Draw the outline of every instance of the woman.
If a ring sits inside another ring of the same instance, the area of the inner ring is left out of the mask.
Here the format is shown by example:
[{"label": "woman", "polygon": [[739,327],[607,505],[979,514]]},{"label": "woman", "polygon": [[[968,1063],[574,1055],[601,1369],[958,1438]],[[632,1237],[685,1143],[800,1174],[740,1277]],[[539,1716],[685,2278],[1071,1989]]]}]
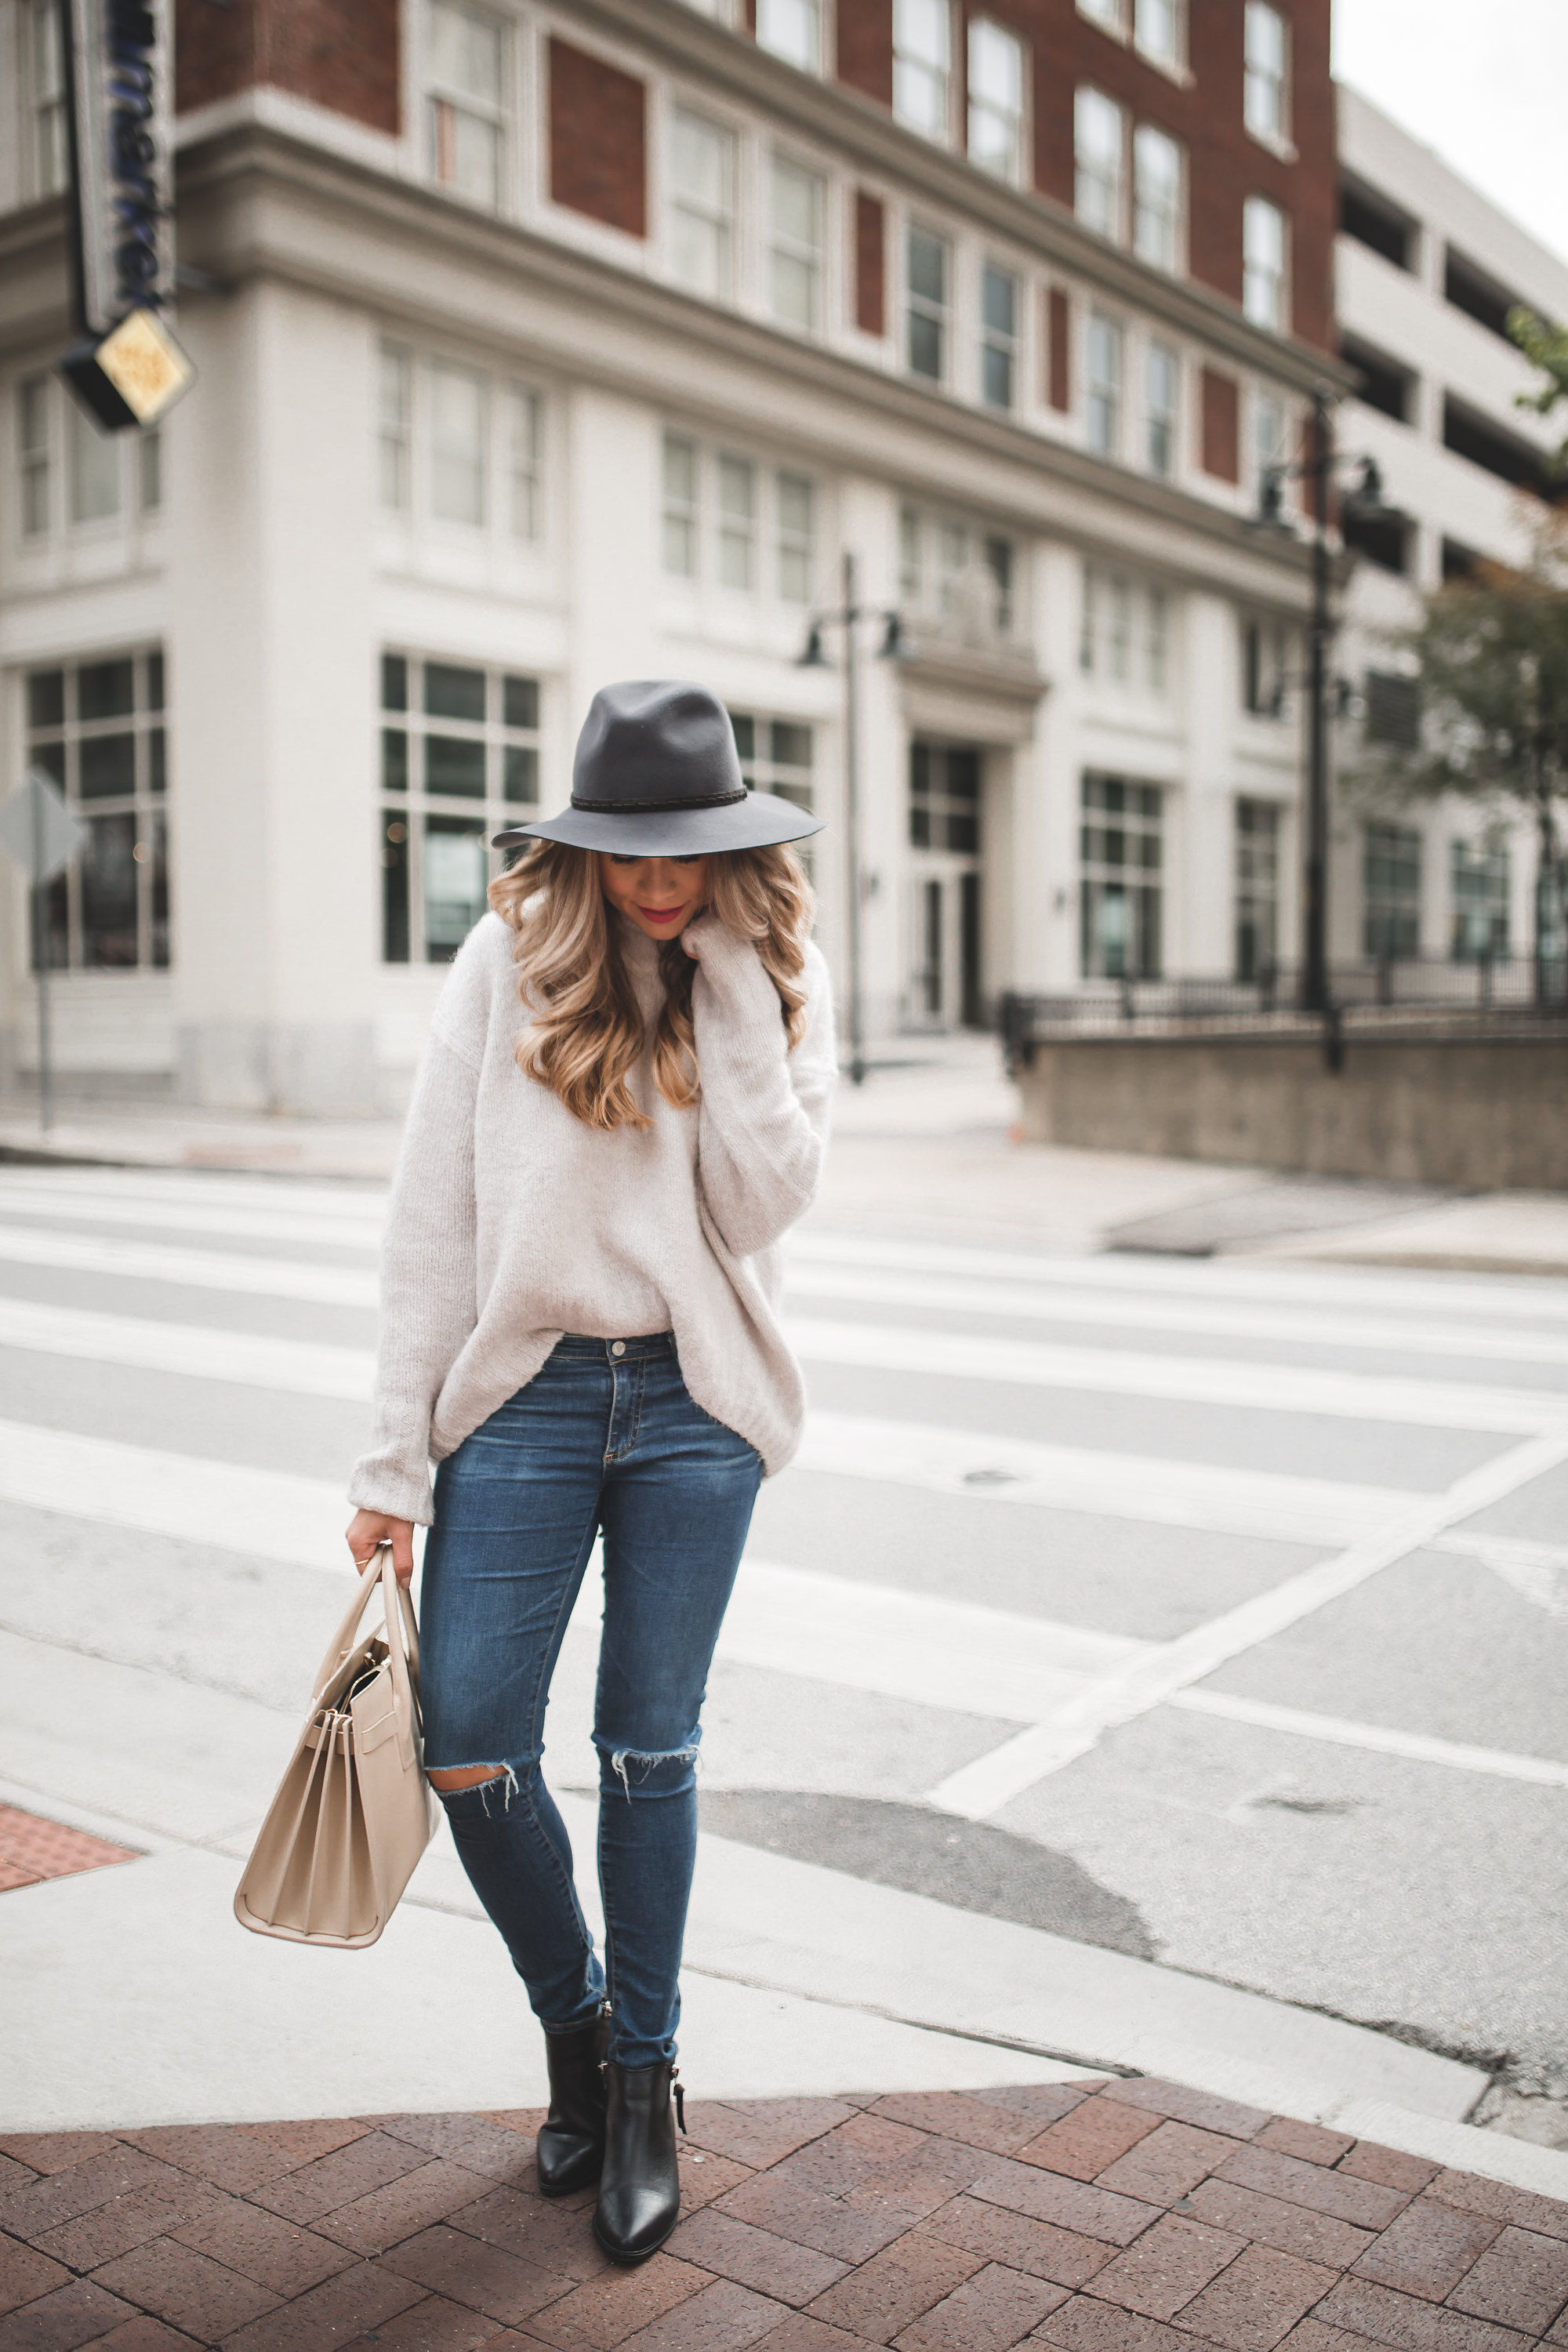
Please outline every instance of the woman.
[{"label": "woman", "polygon": [[[725,709],[700,686],[641,681],[597,694],[577,747],[570,808],[557,818],[501,832],[495,845],[525,848],[458,956],[437,1010],[404,1140],[385,1241],[374,1444],[353,1471],[348,1545],[361,1565],[389,1540],[399,1578],[411,1577],[413,1524],[429,1525],[422,1594],[426,1760],[474,1890],[503,1937],[545,2033],[552,2104],[537,2144],[540,2189],[554,2196],[600,2179],[594,2233],[613,2259],[637,2263],[665,2242],[679,2211],[672,2092],[679,1957],[696,1843],[695,1766],[705,1680],[762,1477],[784,1467],[799,1440],[804,1390],[777,1320],[777,1242],[814,1198],[836,1068],[826,967],[807,937],[811,895],[789,843],[819,828],[791,803],[745,790]],[[599,1865],[606,1934],[602,1969],[576,1895],[568,1835],[539,1771],[549,1683],[594,1541],[603,1530],[605,1608],[594,1735],[600,1763]]]}]

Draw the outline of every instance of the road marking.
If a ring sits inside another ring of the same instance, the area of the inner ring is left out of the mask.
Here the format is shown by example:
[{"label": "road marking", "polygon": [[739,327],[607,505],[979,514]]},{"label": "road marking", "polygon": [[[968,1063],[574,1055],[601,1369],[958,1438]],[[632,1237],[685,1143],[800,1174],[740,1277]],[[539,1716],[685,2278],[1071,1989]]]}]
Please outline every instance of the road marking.
[{"label": "road marking", "polygon": [[194,1203],[203,1202],[281,1213],[301,1212],[382,1223],[389,1196],[387,1184],[311,1182],[291,1176],[251,1177],[215,1171],[165,1171],[50,1167],[46,1175],[37,1168],[0,1164],[0,1203],[14,1192],[47,1191],[52,1202],[65,1198],[130,1199]]},{"label": "road marking", "polygon": [[1431,1312],[1450,1319],[1458,1312],[1568,1325],[1568,1278],[1523,1275],[1498,1278],[1449,1273],[1437,1281],[1408,1270],[1374,1273],[1317,1263],[1300,1268],[1256,1266],[1241,1260],[1192,1260],[1137,1254],[1001,1251],[976,1245],[902,1241],[859,1234],[837,1233],[809,1225],[794,1228],[787,1244],[787,1262],[948,1274],[1004,1283],[1031,1282],[1142,1294],[1275,1301],[1293,1306],[1363,1306],[1400,1313]]},{"label": "road marking", "polygon": [[789,1342],[805,1361],[1008,1384],[1429,1427],[1519,1433],[1568,1424],[1568,1395],[1466,1383],[1412,1380],[1227,1360],[1157,1355],[880,1325],[868,1326],[795,1317],[784,1321]]},{"label": "road marking", "polygon": [[945,1779],[930,1794],[928,1802],[969,1818],[985,1819],[1042,1780],[1094,1748],[1104,1732],[1131,1720],[1211,1675],[1220,1665],[1302,1621],[1452,1528],[1568,1459],[1568,1431],[1558,1430],[1534,1438],[1465,1475],[1441,1496],[1413,1506],[1402,1520],[1124,1667],[1061,1706],[1050,1721],[1033,1727]]},{"label": "road marking", "polygon": [[1100,1517],[1314,1545],[1348,1543],[1407,1509],[1415,1497],[1410,1490],[1358,1486],[1141,1455],[1040,1444],[947,1427],[811,1409],[795,1465],[805,1470],[911,1486],[971,1500],[1083,1511]]},{"label": "road marking", "polygon": [[0,1261],[247,1295],[288,1298],[305,1302],[374,1308],[378,1304],[378,1283],[374,1272],[97,1237],[0,1225]]},{"label": "road marking", "polygon": [[69,1220],[250,1239],[325,1244],[349,1250],[375,1253],[382,1241],[382,1221],[344,1214],[325,1214],[290,1208],[287,1211],[247,1205],[213,1205],[205,1202],[88,1196],[58,1197],[51,1191],[11,1186],[0,1188],[0,1208],[9,1213],[47,1218],[54,1224]]},{"label": "road marking", "polygon": [[909,1274],[872,1269],[794,1264],[787,1272],[787,1297],[1087,1326],[1233,1337],[1247,1340],[1407,1353],[1412,1350],[1479,1360],[1568,1366],[1568,1334],[1500,1330],[1481,1326],[1477,1319],[1436,1324],[1428,1318],[1405,1317],[1370,1318],[1364,1308],[1353,1314],[1243,1303],[1191,1301],[1151,1295],[1127,1297],[1066,1284],[1002,1284],[932,1273]]},{"label": "road marking", "polygon": [[1461,1530],[1436,1539],[1433,1548],[1478,1560],[1511,1587],[1521,1596],[1554,1617],[1568,1621],[1568,1547]]},{"label": "road marking", "polygon": [[1413,1760],[1537,1784],[1568,1789],[1568,1763],[1431,1738],[1424,1735],[1329,1717],[1221,1692],[1192,1689],[1176,1692],[1167,1704],[1181,1709],[1272,1731]]},{"label": "road marking", "polygon": [[[1411,1493],[1082,1449],[1040,1445],[958,1430],[813,1411],[796,1462],[808,1470],[914,1486],[963,1498],[1086,1511],[1102,1517],[1314,1545],[1344,1543],[1408,1507]],[[373,1391],[374,1352],[0,1297],[0,1346],[350,1402],[368,1401]]]}]

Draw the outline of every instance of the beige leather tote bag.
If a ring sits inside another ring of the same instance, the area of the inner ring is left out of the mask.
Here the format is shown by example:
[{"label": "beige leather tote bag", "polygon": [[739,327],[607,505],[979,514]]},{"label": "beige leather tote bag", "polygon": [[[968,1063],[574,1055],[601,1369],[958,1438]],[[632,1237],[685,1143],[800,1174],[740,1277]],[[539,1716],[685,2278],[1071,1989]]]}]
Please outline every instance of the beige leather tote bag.
[{"label": "beige leather tote bag", "polygon": [[[440,1807],[425,1776],[418,1691],[418,1634],[409,1592],[395,1579],[388,1545],[367,1569],[318,1676],[310,1714],[236,1893],[235,1916],[249,1930],[307,1944],[358,1949],[377,1940],[439,1822]],[[363,1640],[360,1621],[379,1583],[384,1612],[383,1633]]]}]

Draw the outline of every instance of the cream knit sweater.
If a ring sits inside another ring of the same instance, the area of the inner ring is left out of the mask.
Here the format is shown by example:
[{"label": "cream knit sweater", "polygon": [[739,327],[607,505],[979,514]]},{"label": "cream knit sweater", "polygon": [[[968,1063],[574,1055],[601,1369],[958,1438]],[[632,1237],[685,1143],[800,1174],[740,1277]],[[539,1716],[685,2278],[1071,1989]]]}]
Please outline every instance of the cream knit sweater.
[{"label": "cream knit sweater", "polygon": [[[610,1338],[672,1329],[685,1381],[697,1404],[754,1445],[769,1475],[784,1467],[798,1444],[805,1406],[802,1375],[778,1326],[779,1240],[814,1199],[825,1150],[836,1063],[827,968],[816,947],[806,949],[807,1029],[789,1054],[778,999],[754,950],[707,915],[683,935],[698,963],[691,999],[702,1092],[695,1108],[677,1111],[657,1093],[645,1053],[631,1083],[650,1128],[595,1131],[517,1066],[512,1046],[529,1012],[518,995],[513,932],[492,912],[467,938],[442,992],[411,1105],[391,1202],[382,1264],[382,1318],[373,1448],[356,1464],[348,1491],[353,1505],[430,1525],[434,1517],[429,1461],[442,1459],[537,1372],[564,1331]],[[662,994],[656,944],[623,922],[622,949],[650,1031]]]}]

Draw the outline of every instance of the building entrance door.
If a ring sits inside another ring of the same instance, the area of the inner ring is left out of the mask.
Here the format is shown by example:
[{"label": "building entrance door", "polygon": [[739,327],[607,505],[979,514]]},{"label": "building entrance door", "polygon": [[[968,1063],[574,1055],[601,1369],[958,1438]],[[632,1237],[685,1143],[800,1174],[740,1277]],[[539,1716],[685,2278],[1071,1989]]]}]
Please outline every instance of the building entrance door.
[{"label": "building entrance door", "polygon": [[981,753],[975,747],[943,744],[917,739],[910,744],[909,812],[911,874],[909,915],[909,1006],[915,1025],[939,1030],[984,1026],[981,850]]}]

